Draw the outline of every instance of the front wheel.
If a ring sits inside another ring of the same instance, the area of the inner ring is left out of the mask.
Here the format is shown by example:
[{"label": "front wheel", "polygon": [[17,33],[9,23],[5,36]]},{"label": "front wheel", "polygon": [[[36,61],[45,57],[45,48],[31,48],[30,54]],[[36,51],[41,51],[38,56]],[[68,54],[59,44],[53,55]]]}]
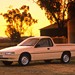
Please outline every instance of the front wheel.
[{"label": "front wheel", "polygon": [[14,62],[11,61],[2,61],[4,65],[9,66]]},{"label": "front wheel", "polygon": [[19,65],[24,66],[28,65],[30,61],[28,55],[23,54],[23,55],[20,56],[19,61],[18,60]]},{"label": "front wheel", "polygon": [[70,55],[68,53],[64,53],[61,58],[61,62],[64,63],[69,63],[70,59]]}]

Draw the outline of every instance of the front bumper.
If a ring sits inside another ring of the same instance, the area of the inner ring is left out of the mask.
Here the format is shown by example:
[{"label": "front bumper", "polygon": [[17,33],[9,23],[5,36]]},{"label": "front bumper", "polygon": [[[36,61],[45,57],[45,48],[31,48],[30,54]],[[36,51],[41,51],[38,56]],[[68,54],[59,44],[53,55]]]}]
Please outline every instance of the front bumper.
[{"label": "front bumper", "polygon": [[19,55],[0,55],[0,61],[18,61],[19,57]]}]

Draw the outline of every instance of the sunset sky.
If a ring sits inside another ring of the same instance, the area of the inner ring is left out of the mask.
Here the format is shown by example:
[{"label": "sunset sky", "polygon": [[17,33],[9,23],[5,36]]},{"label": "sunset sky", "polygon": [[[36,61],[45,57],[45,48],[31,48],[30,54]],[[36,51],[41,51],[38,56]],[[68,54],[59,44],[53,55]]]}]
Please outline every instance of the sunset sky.
[{"label": "sunset sky", "polygon": [[[40,35],[39,30],[39,29],[44,27],[48,25],[50,25],[50,24],[45,15],[45,14],[44,10],[40,10],[42,9],[35,3],[34,4],[32,0],[0,0],[0,13],[4,13],[7,12],[8,9],[9,11],[9,7],[14,9],[15,8],[19,8],[23,5],[28,5],[30,9],[30,14],[31,12],[32,17],[38,20],[38,23],[31,26],[33,27],[30,28],[29,28],[27,32],[26,31],[25,36],[30,35],[29,32],[29,30],[32,28],[32,32],[33,36],[39,36]],[[0,15],[0,37],[5,37],[6,36],[5,33],[6,26],[7,24],[3,17]]]}]

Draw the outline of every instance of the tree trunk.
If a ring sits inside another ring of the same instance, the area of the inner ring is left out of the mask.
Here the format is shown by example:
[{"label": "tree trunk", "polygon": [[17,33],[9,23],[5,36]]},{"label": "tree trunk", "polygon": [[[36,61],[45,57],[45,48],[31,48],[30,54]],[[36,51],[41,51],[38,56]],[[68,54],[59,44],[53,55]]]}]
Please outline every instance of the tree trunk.
[{"label": "tree trunk", "polygon": [[75,19],[73,19],[69,21],[68,24],[68,42],[71,43],[75,43]]},{"label": "tree trunk", "polygon": [[68,16],[69,20],[68,23],[68,43],[75,43],[75,2],[70,2],[68,8]]}]

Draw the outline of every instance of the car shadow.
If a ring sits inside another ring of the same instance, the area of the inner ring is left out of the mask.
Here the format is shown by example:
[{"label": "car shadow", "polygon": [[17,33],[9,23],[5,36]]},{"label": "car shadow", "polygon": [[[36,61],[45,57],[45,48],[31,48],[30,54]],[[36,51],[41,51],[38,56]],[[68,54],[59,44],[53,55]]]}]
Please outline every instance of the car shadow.
[{"label": "car shadow", "polygon": [[[43,66],[47,65],[45,66],[49,65],[65,65],[62,63],[58,60],[55,60],[49,63],[45,63],[44,61],[36,61],[30,62],[30,64],[26,66],[21,66],[17,63],[13,63],[13,64],[9,66],[5,66],[4,64],[0,63],[0,67],[23,67],[36,66],[40,66],[45,65]],[[66,65],[75,65],[75,60],[70,61],[69,63],[65,64]]]}]

